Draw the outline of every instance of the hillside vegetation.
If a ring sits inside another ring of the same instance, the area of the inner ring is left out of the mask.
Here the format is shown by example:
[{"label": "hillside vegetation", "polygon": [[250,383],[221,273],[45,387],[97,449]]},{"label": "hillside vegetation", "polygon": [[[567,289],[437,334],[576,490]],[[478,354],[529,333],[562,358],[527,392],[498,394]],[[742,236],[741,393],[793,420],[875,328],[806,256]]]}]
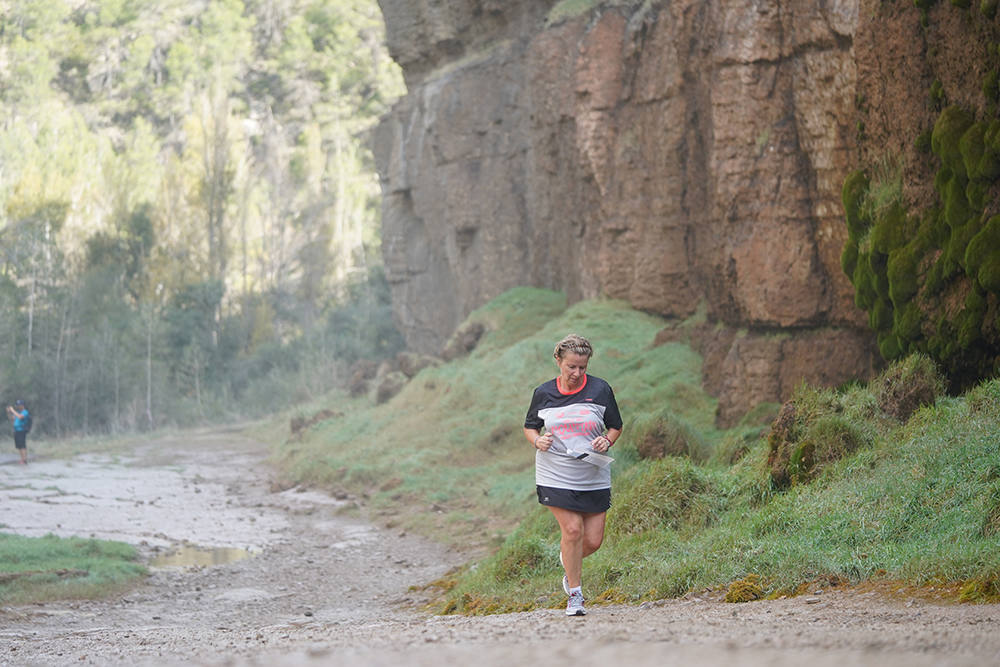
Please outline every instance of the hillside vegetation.
[{"label": "hillside vegetation", "polygon": [[16,1],[0,3],[0,356],[0,401],[27,400],[37,432],[51,437],[151,429],[261,415],[336,385],[340,372],[356,358],[395,353],[402,341],[389,320],[388,289],[380,269],[379,188],[368,143],[370,130],[403,90],[401,74],[384,49],[382,16],[375,0],[221,0],[188,2],[155,0]]},{"label": "hillside vegetation", "polygon": [[[286,443],[278,454],[291,480],[364,494],[375,511],[400,516],[393,520],[464,547],[477,547],[507,534],[532,508],[534,454],[520,431],[533,387],[555,375],[552,347],[568,331],[585,332],[598,346],[589,372],[613,380],[624,415],[648,415],[669,406],[661,418],[675,428],[700,436],[690,443],[697,457],[703,457],[701,438],[718,438],[713,426],[714,400],[700,388],[700,358],[689,348],[675,343],[650,350],[651,341],[664,322],[617,302],[588,302],[567,308],[563,294],[531,288],[515,288],[473,313],[466,322],[482,323],[487,331],[467,358],[424,369],[388,402],[376,404],[373,397],[350,398],[337,393],[309,409],[337,415],[316,423],[307,433]],[[634,451],[622,450],[620,458],[638,458]]]},{"label": "hillside vegetation", "polygon": [[[877,91],[894,89],[885,85],[883,72],[866,86],[863,76],[856,101],[861,162],[845,179],[842,199],[849,237],[841,254],[841,265],[855,289],[855,304],[866,312],[883,358],[893,361],[915,353],[931,356],[939,364],[953,391],[964,390],[1000,371],[1000,122],[1000,30],[996,2],[918,0],[912,3],[876,3],[871,19],[875,24],[919,27],[908,39],[919,43],[919,56],[908,63],[928,87],[918,108],[907,109],[899,128],[888,133],[880,119],[899,117],[897,93],[884,100]],[[898,22],[899,13],[910,18]]]},{"label": "hillside vegetation", "polygon": [[289,479],[365,496],[374,513],[389,525],[418,530],[484,557],[442,583],[437,610],[486,613],[562,605],[556,523],[534,499],[533,452],[519,431],[533,386],[556,375],[551,356],[554,342],[570,331],[587,335],[597,348],[589,370],[614,385],[625,420],[624,436],[614,449],[614,496],[604,548],[585,562],[584,587],[590,600],[636,601],[677,596],[694,589],[730,587],[730,599],[741,601],[771,595],[794,594],[804,584],[836,585],[868,581],[950,584],[945,590],[969,600],[995,597],[1000,563],[1000,380],[989,381],[957,399],[941,395],[942,379],[926,357],[912,357],[892,366],[870,385],[828,389],[801,386],[779,413],[775,405],[725,432],[714,428],[715,401],[700,389],[700,357],[683,344],[652,345],[664,322],[615,302],[593,301],[566,307],[562,294],[518,287],[470,315],[488,331],[468,357],[422,370],[396,397],[379,405],[369,398],[328,397],[325,407],[336,414],[278,449]]}]

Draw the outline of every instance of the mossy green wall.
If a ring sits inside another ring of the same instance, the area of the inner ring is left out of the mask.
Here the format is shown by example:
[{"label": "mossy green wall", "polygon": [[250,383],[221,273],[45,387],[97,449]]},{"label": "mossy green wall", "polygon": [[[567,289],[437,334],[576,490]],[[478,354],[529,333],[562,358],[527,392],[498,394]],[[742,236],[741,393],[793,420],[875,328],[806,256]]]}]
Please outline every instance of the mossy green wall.
[{"label": "mossy green wall", "polygon": [[[867,312],[883,356],[889,361],[916,352],[928,353],[941,364],[955,389],[1000,372],[1000,197],[1000,113],[1000,30],[996,18],[996,2],[941,4],[917,0],[914,11],[920,11],[925,26],[937,16],[929,10],[964,12],[970,38],[992,37],[976,70],[982,72],[982,104],[977,108],[946,103],[949,98],[970,99],[960,91],[950,91],[940,81],[955,79],[939,71],[928,88],[929,105],[941,109],[932,129],[914,128],[912,141],[917,153],[931,162],[936,203],[919,209],[909,204],[901,192],[889,187],[887,175],[875,165],[862,166],[846,178],[842,193],[848,239],[841,256],[842,267],[855,287],[855,303]],[[950,47],[928,39],[928,49],[939,50]],[[920,183],[906,182],[910,191],[919,190]],[[904,173],[903,180],[917,177]]]}]

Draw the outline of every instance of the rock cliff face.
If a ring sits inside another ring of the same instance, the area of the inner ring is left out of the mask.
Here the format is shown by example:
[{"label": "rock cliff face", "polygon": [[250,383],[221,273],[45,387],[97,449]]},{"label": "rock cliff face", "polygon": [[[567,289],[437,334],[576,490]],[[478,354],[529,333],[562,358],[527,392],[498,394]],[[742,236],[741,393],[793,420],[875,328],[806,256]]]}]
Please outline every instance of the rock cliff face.
[{"label": "rock cliff face", "polygon": [[383,248],[399,324],[412,349],[435,354],[469,311],[509,288],[526,284],[564,290],[571,300],[601,296],[626,300],[636,307],[680,321],[705,312],[705,324],[666,331],[660,340],[686,336],[705,354],[706,385],[719,396],[719,423],[730,424],[758,402],[782,400],[802,380],[830,385],[871,374],[876,358],[871,336],[838,261],[846,235],[839,192],[856,155],[854,38],[858,24],[858,0],[828,0],[823,3],[679,0],[597,3],[579,16],[561,17],[565,3],[537,0],[381,0],[391,52],[404,69],[409,92],[378,129],[375,153],[384,195]]}]

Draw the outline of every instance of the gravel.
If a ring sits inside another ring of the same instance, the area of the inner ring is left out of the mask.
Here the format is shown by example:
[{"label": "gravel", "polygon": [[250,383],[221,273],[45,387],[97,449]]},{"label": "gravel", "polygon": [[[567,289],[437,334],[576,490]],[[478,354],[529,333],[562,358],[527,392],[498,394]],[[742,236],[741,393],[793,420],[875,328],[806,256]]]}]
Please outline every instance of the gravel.
[{"label": "gravel", "polygon": [[481,667],[543,661],[548,665],[703,663],[730,661],[745,665],[875,666],[978,665],[1000,663],[1000,606],[943,604],[856,590],[825,590],[783,600],[728,604],[709,592],[641,605],[590,606],[586,617],[567,618],[559,609],[482,617],[432,616],[421,611],[422,588],[469,557],[413,535],[368,524],[359,500],[301,488],[281,489],[266,462],[266,448],[235,433],[208,431],[154,440],[126,456],[84,456],[66,460],[35,458],[26,466],[17,465],[13,453],[0,460],[0,521],[8,533],[94,536],[134,543],[153,568],[143,584],[123,596],[99,601],[70,601],[0,607],[0,665],[422,665],[471,664]]}]

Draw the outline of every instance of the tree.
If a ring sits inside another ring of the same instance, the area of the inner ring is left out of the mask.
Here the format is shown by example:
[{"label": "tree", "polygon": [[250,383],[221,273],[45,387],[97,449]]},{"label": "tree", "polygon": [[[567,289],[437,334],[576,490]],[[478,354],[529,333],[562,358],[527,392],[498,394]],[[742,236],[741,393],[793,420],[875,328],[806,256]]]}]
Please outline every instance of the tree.
[{"label": "tree", "polygon": [[[266,396],[259,384],[274,374],[312,374],[309,386],[324,387],[336,381],[325,352],[388,354],[387,348],[365,345],[365,336],[328,328],[367,327],[360,318],[329,318],[346,305],[352,279],[365,280],[378,240],[377,182],[365,135],[403,85],[381,43],[382,25],[374,0],[214,0],[205,4],[172,0],[80,0],[72,3],[13,0],[0,5],[0,332],[0,384],[43,397],[47,418],[39,426],[57,431],[116,429],[167,423],[245,393]],[[338,338],[353,342],[337,349]]]}]

